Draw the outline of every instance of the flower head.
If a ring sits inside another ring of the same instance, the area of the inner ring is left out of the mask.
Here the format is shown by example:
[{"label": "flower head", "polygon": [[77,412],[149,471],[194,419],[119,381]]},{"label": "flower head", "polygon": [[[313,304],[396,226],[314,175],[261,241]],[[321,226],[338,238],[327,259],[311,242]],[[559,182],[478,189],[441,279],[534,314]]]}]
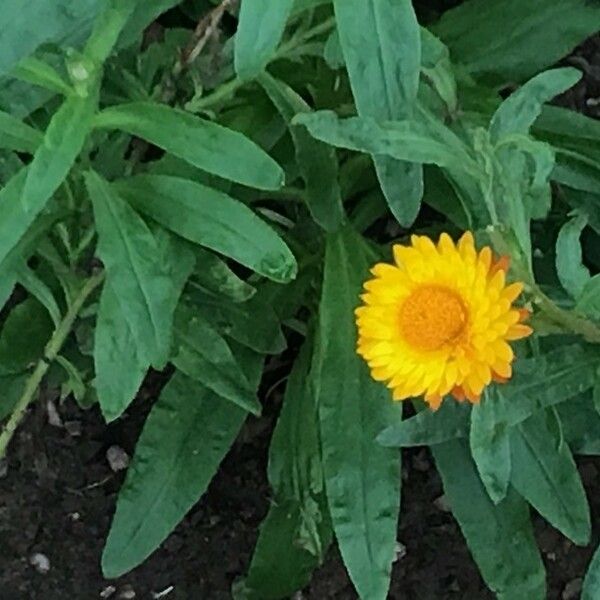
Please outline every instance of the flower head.
[{"label": "flower head", "polygon": [[395,400],[424,395],[425,401],[436,410],[445,395],[451,394],[457,399],[477,403],[484,388],[492,381],[505,382],[511,377],[514,354],[508,342],[528,336],[533,330],[522,322],[529,313],[512,305],[524,288],[522,283],[505,284],[509,262],[506,257],[495,259],[489,246],[476,252],[472,233],[466,232],[456,245],[446,233],[441,235],[437,245],[427,236],[412,236],[410,246],[394,245],[395,265],[379,263],[370,270],[375,277],[364,283],[363,305],[355,310],[359,334],[357,352],[368,362],[374,380],[387,382]]}]

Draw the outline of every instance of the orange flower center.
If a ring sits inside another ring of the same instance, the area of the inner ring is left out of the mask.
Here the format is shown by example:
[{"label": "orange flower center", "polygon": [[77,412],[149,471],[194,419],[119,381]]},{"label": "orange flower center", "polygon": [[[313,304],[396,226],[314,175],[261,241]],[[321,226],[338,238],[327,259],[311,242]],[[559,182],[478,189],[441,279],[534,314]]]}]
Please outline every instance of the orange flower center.
[{"label": "orange flower center", "polygon": [[437,285],[427,285],[415,289],[403,302],[400,309],[400,326],[402,335],[407,343],[418,350],[433,351],[457,340],[465,330],[467,319],[467,310],[462,300],[458,294],[445,286]]}]

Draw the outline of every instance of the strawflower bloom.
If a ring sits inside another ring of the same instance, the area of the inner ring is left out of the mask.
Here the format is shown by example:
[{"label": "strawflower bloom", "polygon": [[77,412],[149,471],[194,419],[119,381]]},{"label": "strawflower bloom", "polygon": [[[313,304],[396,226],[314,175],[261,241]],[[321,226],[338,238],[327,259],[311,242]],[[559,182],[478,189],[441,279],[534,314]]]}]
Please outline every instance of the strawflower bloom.
[{"label": "strawflower bloom", "polygon": [[533,329],[522,323],[529,313],[512,305],[524,289],[522,283],[505,284],[509,262],[506,257],[496,259],[488,246],[476,251],[472,233],[466,232],[457,244],[444,232],[436,245],[429,237],[412,235],[410,246],[395,245],[393,249],[395,264],[378,263],[371,270],[374,277],[364,284],[363,305],[355,310],[359,335],[357,351],[368,362],[374,380],[385,382],[392,391],[394,400],[401,400],[422,395],[431,408],[438,409],[445,395],[451,394],[459,401],[479,402],[483,390],[491,381],[505,382],[511,377],[514,354],[508,342],[529,336]]}]

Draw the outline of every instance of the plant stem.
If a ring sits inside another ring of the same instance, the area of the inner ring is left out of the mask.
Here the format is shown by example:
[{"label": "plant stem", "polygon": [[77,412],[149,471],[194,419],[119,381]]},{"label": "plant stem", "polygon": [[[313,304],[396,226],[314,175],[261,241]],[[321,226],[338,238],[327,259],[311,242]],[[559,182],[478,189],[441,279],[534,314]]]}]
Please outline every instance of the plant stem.
[{"label": "plant stem", "polygon": [[[235,78],[223,84],[214,91],[206,96],[198,98],[193,98],[186,105],[186,110],[195,113],[200,112],[215,104],[232,96],[238,88],[249,82],[236,76]],[[335,26],[335,20],[333,17],[328,19],[316,26],[292,38],[286,43],[282,45],[273,57],[272,61],[283,58],[289,53],[294,52],[306,42],[317,36],[327,32]]]},{"label": "plant stem", "polygon": [[533,285],[532,290],[534,297],[534,301],[540,308],[553,322],[574,333],[582,336],[586,341],[597,344],[600,343],[600,328],[593,322],[584,317],[579,316],[576,312],[570,310],[566,310],[556,305],[537,285]]},{"label": "plant stem", "polygon": [[69,308],[66,314],[46,346],[43,357],[39,361],[36,367],[26,384],[22,395],[16,404],[0,436],[0,460],[4,457],[8,445],[25,415],[28,407],[34,399],[38,388],[43,378],[46,374],[51,364],[58,356],[64,343],[71,331],[78,315],[90,295],[102,282],[104,278],[104,272],[91,276],[85,283]]}]

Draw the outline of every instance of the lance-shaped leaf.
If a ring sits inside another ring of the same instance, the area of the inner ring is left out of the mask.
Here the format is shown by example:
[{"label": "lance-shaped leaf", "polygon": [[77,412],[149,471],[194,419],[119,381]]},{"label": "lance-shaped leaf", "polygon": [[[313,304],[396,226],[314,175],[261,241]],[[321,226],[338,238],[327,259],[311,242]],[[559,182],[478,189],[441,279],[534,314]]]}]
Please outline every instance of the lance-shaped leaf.
[{"label": "lance-shaped leaf", "polygon": [[363,239],[349,227],[336,234],[330,234],[327,243],[323,287],[319,311],[319,323],[316,352],[313,364],[313,376],[319,410],[323,462],[328,502],[333,525],[343,559],[360,597],[383,600],[387,595],[395,546],[400,490],[400,456],[396,450],[382,447],[374,439],[386,424],[399,417],[400,407],[392,402],[385,387],[372,381],[366,365],[355,352],[357,334],[353,311],[358,302],[361,286],[375,257]]},{"label": "lance-shaped leaf", "polygon": [[295,277],[297,270],[297,264],[291,251],[278,234],[245,205],[223,193],[187,179],[163,175],[142,175],[119,181],[115,189],[137,209],[187,240],[204,246],[231,258],[253,270],[276,281],[286,282]]},{"label": "lance-shaped leaf", "polygon": [[[421,43],[419,27],[411,0],[335,0],[334,5],[338,32],[352,89],[359,115],[384,121],[404,119],[410,117],[416,101],[421,63]],[[422,171],[420,165],[405,163],[373,152],[378,177],[392,213],[404,225],[410,225],[417,216],[423,191]]]},{"label": "lance-shaped leaf", "polygon": [[247,80],[257,76],[265,67],[273,55],[280,41],[295,0],[242,0],[237,31],[235,38],[235,47],[234,62],[236,72],[240,78]]},{"label": "lance-shaped leaf", "polygon": [[216,175],[248,186],[267,190],[278,189],[284,184],[284,175],[280,166],[258,146],[244,135],[212,122],[201,119],[189,113],[160,104],[149,102],[136,102],[112,107],[105,110],[95,117],[95,127],[114,129],[120,129],[128,133],[142,138],[199,168]]}]

